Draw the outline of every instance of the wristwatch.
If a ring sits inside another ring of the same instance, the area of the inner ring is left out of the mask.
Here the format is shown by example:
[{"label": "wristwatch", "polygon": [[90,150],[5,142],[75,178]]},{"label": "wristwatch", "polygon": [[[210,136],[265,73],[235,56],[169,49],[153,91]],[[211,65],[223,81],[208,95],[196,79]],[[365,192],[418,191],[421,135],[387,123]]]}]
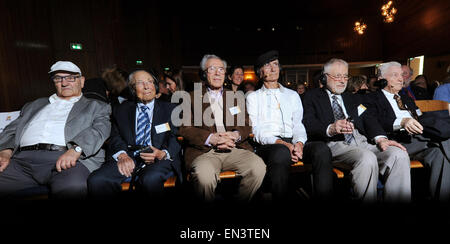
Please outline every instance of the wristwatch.
[{"label": "wristwatch", "polygon": [[76,146],[75,148],[74,146],[74,150],[79,153],[82,153],[82,148],[80,146]]},{"label": "wristwatch", "polygon": [[76,152],[81,153],[82,153],[82,148],[76,144],[73,144],[71,148],[72,150],[73,148]]}]

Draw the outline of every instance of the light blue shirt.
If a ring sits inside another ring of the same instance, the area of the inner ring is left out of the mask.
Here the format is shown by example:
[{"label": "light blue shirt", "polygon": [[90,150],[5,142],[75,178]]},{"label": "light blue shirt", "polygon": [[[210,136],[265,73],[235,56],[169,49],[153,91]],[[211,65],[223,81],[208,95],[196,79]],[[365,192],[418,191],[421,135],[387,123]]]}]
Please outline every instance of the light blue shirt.
[{"label": "light blue shirt", "polygon": [[441,85],[436,88],[434,93],[433,100],[440,100],[445,101],[450,103],[450,83],[445,84]]}]

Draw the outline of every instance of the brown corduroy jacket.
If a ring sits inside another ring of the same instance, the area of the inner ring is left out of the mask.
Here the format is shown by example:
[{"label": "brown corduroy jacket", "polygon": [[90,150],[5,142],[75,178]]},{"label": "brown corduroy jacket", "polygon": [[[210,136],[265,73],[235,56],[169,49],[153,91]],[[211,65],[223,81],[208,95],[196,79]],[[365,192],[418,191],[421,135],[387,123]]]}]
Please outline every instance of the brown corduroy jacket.
[{"label": "brown corduroy jacket", "polygon": [[[194,159],[202,154],[207,152],[212,149],[212,148],[204,144],[211,133],[216,133],[216,125],[210,126],[205,125],[203,118],[206,109],[210,107],[209,99],[205,99],[209,102],[201,103],[202,107],[201,109],[202,113],[202,126],[194,126],[194,91],[190,92],[191,104],[191,126],[182,125],[179,131],[179,135],[183,137],[184,141],[183,142],[185,146],[185,158],[186,168],[190,169],[191,164]],[[224,88],[223,91],[223,101],[224,107],[223,112],[223,118],[226,131],[239,131],[241,139],[236,145],[236,147],[253,151],[253,149],[248,140],[252,139],[248,137],[252,131],[251,127],[249,124],[249,117],[245,107],[245,102],[239,106],[241,113],[245,113],[245,126],[238,126],[238,114],[232,115],[229,108],[226,108],[227,95],[227,91],[232,91]],[[226,121],[227,116],[231,116],[234,121],[233,126],[227,126]],[[203,84],[201,95],[202,94],[201,100],[202,102],[208,90]],[[232,106],[238,106],[237,100],[235,98]],[[211,114],[213,120],[215,115]]]}]

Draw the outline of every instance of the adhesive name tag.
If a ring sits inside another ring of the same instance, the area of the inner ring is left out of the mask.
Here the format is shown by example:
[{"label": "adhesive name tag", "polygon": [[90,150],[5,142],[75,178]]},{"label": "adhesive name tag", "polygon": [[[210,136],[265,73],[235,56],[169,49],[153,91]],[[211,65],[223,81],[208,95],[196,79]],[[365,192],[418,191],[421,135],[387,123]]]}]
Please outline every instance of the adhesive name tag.
[{"label": "adhesive name tag", "polygon": [[241,111],[239,107],[237,106],[229,108],[230,113],[233,115],[239,114]]},{"label": "adhesive name tag", "polygon": [[366,108],[364,105],[360,104],[358,107],[358,116],[359,116],[363,113],[365,112]]},{"label": "adhesive name tag", "polygon": [[169,123],[166,123],[162,124],[155,126],[155,129],[157,134],[162,133],[168,131],[170,131],[170,127]]},{"label": "adhesive name tag", "polygon": [[418,108],[416,111],[417,115],[420,116],[422,115],[422,113],[420,109]]}]

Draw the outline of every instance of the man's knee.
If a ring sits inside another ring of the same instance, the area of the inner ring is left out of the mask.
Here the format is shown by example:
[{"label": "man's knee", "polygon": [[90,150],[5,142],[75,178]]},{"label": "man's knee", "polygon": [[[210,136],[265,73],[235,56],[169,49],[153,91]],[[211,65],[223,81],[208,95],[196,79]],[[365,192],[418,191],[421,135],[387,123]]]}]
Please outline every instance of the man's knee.
[{"label": "man's knee", "polygon": [[190,171],[192,181],[204,186],[213,185],[217,184],[217,177],[216,175],[217,173],[213,166],[207,162],[196,162],[192,164],[191,173]]},{"label": "man's knee", "polygon": [[279,144],[274,144],[272,148],[269,156],[266,160],[270,161],[265,163],[270,163],[271,165],[284,166],[289,165],[291,162],[291,154],[289,149],[287,146]]},{"label": "man's knee", "polygon": [[378,172],[378,161],[376,156],[373,152],[364,150],[359,155],[356,165],[357,167],[362,168],[369,170],[373,170],[374,172]]}]

